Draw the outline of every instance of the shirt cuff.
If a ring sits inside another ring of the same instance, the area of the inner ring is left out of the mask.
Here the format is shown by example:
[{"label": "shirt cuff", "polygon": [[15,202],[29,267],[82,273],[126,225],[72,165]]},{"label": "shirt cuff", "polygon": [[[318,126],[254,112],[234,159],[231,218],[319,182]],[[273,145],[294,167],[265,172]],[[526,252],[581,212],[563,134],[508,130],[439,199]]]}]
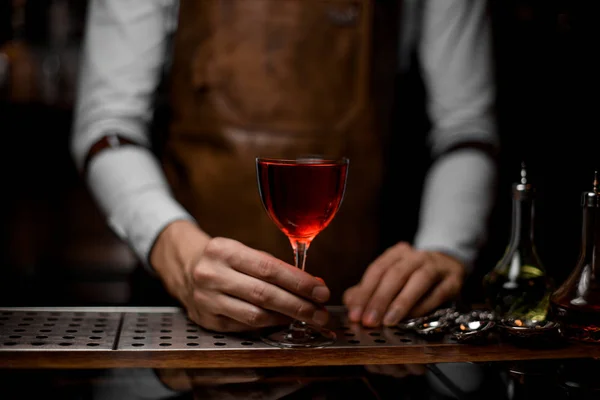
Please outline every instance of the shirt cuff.
[{"label": "shirt cuff", "polygon": [[87,179],[89,187],[94,197],[107,218],[109,225],[116,234],[129,245],[144,265],[151,270],[149,259],[149,254],[159,234],[172,222],[179,220],[188,220],[193,221],[193,217],[175,200],[170,191],[168,183],[157,160],[147,148],[136,146],[124,146],[119,148],[102,151],[90,162]]},{"label": "shirt cuff", "polygon": [[467,272],[471,272],[480,250],[487,239],[489,219],[493,205],[496,179],[496,167],[491,158],[482,152],[472,149],[460,149],[437,160],[432,167],[426,178],[421,210],[419,227],[415,239],[415,247],[422,250],[439,251],[454,257],[465,265]]}]

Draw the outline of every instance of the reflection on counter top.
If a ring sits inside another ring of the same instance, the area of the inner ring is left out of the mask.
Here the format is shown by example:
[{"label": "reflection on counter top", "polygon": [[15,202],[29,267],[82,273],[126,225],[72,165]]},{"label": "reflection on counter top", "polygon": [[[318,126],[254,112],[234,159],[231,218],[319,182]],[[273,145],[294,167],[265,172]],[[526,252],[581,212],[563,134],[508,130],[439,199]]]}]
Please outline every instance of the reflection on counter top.
[{"label": "reflection on counter top", "polygon": [[471,399],[505,400],[546,399],[566,400],[571,399],[598,399],[600,388],[596,378],[600,368],[597,360],[548,360],[543,362],[493,363],[455,363],[427,364],[422,370],[409,365],[386,365],[376,369],[359,366],[234,369],[171,369],[129,368],[82,370],[12,370],[0,369],[0,383],[6,400],[47,398],[50,392],[52,398],[85,400],[90,399],[99,400],[220,399],[263,399],[276,400],[318,399],[322,400],[355,398],[363,400],[426,400]]}]

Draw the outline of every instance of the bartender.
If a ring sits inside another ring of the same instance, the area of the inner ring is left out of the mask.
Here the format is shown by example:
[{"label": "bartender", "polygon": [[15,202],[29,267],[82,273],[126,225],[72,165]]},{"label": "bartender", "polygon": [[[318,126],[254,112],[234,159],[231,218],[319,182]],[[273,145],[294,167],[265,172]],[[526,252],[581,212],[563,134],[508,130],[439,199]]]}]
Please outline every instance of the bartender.
[{"label": "bartender", "polygon": [[[241,331],[279,324],[294,318],[321,325],[327,322],[326,304],[346,304],[351,320],[369,326],[392,325],[409,316],[421,315],[458,296],[486,238],[497,173],[495,154],[499,148],[494,111],[495,96],[487,2],[466,0],[350,0],[328,1],[306,0],[90,0],[71,148],[77,165],[112,229],[132,247],[148,274],[154,277],[200,326],[217,331]],[[346,194],[339,213],[311,246],[306,272],[294,267],[289,242],[270,220],[261,205],[256,182],[255,156],[294,157],[305,154],[324,154],[349,157],[350,165]]]}]

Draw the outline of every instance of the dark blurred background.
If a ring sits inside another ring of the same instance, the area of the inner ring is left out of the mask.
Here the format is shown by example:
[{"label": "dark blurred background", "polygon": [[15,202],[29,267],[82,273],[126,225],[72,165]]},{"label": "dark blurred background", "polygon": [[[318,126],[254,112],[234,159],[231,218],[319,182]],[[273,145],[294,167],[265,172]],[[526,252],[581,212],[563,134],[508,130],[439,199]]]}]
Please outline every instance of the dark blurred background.
[{"label": "dark blurred background", "polygon": [[[0,0],[0,109],[1,165],[3,194],[0,275],[0,305],[120,304],[128,299],[128,280],[136,261],[129,249],[111,233],[76,172],[68,151],[74,95],[87,0],[40,0],[20,1]],[[532,182],[538,186],[537,242],[540,255],[551,275],[560,283],[574,266],[579,251],[581,216],[579,203],[581,191],[590,189],[599,152],[597,116],[600,63],[596,61],[598,48],[598,2],[587,0],[491,0],[494,23],[499,121],[503,147],[500,160],[501,176],[490,238],[467,290],[469,295],[478,300],[480,279],[501,256],[509,240],[511,208],[511,184],[519,178],[520,161],[527,161]],[[23,18],[15,18],[14,2],[24,6]]]}]

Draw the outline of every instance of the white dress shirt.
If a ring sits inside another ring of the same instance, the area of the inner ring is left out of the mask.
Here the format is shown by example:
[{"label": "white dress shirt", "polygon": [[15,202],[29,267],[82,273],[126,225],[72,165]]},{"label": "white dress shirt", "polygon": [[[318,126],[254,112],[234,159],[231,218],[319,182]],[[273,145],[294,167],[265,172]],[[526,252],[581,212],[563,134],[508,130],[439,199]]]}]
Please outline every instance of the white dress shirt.
[{"label": "white dress shirt", "polygon": [[[71,148],[77,167],[81,168],[91,146],[107,133],[115,132],[150,147],[148,125],[152,116],[152,102],[163,71],[169,66],[171,37],[177,25],[177,0],[91,0],[89,7]],[[411,49],[417,49],[428,94],[428,112],[433,125],[428,139],[432,155],[439,155],[457,143],[475,141],[498,145],[494,113],[495,98],[490,29],[485,0],[405,0],[399,56],[404,69]],[[488,218],[493,204],[496,170],[491,158],[476,149],[461,149],[438,158],[427,173],[418,229],[414,244],[417,248],[444,251],[459,258],[470,268],[486,238]],[[128,243],[143,262],[147,263],[150,250],[159,233],[172,221],[193,218],[173,197],[158,161],[150,150],[143,147],[126,146],[102,151],[91,161],[86,178],[91,191],[115,232]],[[422,15],[417,12],[419,2],[422,6]]]}]

